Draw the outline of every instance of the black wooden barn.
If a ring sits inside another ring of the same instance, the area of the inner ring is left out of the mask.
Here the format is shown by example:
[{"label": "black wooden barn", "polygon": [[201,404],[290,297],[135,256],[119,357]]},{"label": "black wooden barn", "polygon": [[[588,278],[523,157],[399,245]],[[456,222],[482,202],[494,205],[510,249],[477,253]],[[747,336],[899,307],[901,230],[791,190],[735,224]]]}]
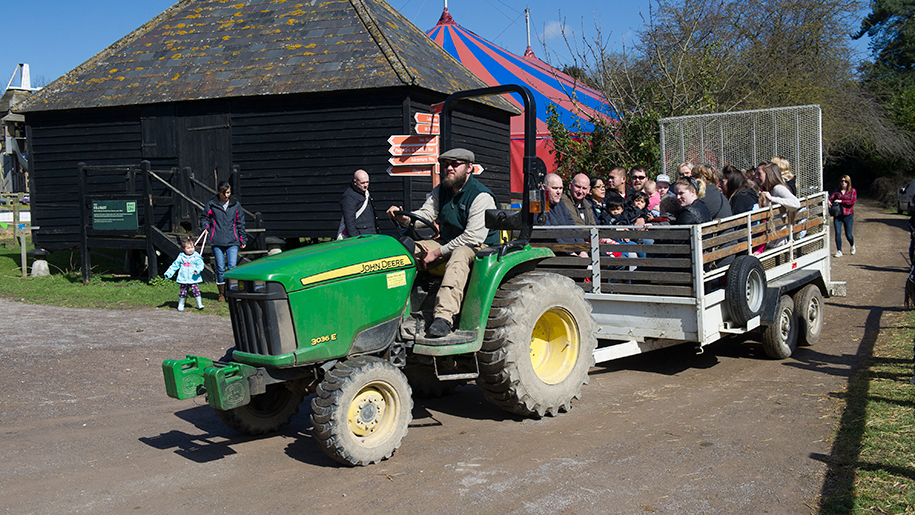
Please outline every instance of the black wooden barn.
[{"label": "black wooden barn", "polygon": [[[358,167],[368,170],[380,218],[389,204],[417,207],[431,188],[431,178],[388,176],[388,136],[414,133],[414,113],[425,112],[452,92],[486,86],[383,0],[286,1],[282,0],[183,0],[32,96],[18,111],[26,115],[31,169],[32,223],[41,227],[34,236],[36,245],[53,250],[79,246],[78,166],[136,165],[147,159],[154,169],[191,169],[197,179],[212,185],[238,171],[232,180],[246,210],[262,213],[267,235],[283,238],[335,236],[341,215],[338,200]],[[462,104],[455,118],[454,145],[473,149],[486,170],[481,176],[503,202],[509,199],[509,118],[517,112],[500,98]],[[161,231],[175,231],[172,207],[159,205],[154,213]],[[124,192],[124,176],[90,185],[94,192]],[[167,194],[165,185],[152,184],[153,196]]]}]

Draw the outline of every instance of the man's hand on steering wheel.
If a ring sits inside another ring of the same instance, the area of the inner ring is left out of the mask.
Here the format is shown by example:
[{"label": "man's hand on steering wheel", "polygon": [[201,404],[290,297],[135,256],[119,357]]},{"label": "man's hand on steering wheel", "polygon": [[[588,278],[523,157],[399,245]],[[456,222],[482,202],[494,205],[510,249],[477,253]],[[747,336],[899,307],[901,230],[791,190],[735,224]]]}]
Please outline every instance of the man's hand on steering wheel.
[{"label": "man's hand on steering wheel", "polygon": [[[400,233],[408,236],[416,240],[429,240],[436,239],[441,235],[434,223],[423,217],[410,212],[402,211],[398,206],[392,206],[387,211],[388,215],[395,224],[399,222],[407,227],[398,226]],[[416,226],[418,222],[426,226],[421,228]]]}]

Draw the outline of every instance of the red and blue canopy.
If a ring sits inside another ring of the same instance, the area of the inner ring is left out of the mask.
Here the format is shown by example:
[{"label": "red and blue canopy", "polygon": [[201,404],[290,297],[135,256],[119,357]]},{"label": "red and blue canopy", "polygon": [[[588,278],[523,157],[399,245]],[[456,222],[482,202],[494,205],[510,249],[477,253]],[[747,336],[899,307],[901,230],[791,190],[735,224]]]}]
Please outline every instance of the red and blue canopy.
[{"label": "red and blue canopy", "polygon": [[[589,132],[594,130],[589,118],[603,118],[609,120],[615,118],[612,110],[601,93],[586,86],[535,57],[529,46],[523,57],[509,52],[455,23],[446,8],[437,25],[426,34],[472,72],[489,85],[518,84],[526,85],[534,95],[537,111],[537,154],[546,162],[548,171],[553,171],[555,167],[550,134],[547,125],[547,107],[550,103],[555,105],[561,121],[570,130],[577,132]],[[523,154],[523,116],[513,117],[511,126],[512,146],[512,191],[521,191],[522,179],[521,165]],[[507,98],[520,109],[524,106],[519,96],[510,93]]]}]

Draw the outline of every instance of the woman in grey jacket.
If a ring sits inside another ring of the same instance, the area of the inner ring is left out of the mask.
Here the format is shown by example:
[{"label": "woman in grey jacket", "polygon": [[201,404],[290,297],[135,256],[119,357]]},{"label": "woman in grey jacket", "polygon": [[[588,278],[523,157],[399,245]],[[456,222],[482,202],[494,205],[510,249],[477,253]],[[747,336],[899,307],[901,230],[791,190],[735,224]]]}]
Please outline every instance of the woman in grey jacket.
[{"label": "woman in grey jacket", "polygon": [[216,278],[219,295],[218,302],[225,302],[225,287],[223,275],[226,270],[230,270],[236,267],[239,247],[244,249],[246,240],[244,212],[237,198],[231,195],[231,187],[227,181],[221,181],[217,188],[217,194],[207,203],[201,216],[200,223],[201,228],[208,231],[207,241],[213,250],[216,263]]}]

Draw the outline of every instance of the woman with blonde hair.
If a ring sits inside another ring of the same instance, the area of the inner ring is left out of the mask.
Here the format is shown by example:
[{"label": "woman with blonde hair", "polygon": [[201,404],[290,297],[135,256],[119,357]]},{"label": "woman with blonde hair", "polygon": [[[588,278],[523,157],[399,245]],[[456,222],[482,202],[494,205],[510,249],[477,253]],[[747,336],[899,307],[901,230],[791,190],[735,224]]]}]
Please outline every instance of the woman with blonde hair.
[{"label": "woman with blonde hair", "polygon": [[840,180],[840,188],[831,194],[829,200],[830,204],[837,204],[841,206],[840,214],[833,219],[837,252],[834,257],[841,257],[843,254],[841,236],[843,226],[844,226],[846,238],[851,247],[851,255],[856,254],[856,248],[852,231],[853,225],[854,205],[856,201],[856,191],[852,186],[850,176],[844,174]]},{"label": "woman with blonde hair", "polygon": [[689,162],[682,162],[677,166],[678,174],[678,179],[692,177],[693,175],[693,171],[694,165]]},{"label": "woman with blonde hair", "polygon": [[782,178],[787,187],[791,190],[792,194],[797,195],[796,178],[791,168],[789,161],[783,157],[777,156],[770,159],[770,162],[778,166],[780,170]]}]

